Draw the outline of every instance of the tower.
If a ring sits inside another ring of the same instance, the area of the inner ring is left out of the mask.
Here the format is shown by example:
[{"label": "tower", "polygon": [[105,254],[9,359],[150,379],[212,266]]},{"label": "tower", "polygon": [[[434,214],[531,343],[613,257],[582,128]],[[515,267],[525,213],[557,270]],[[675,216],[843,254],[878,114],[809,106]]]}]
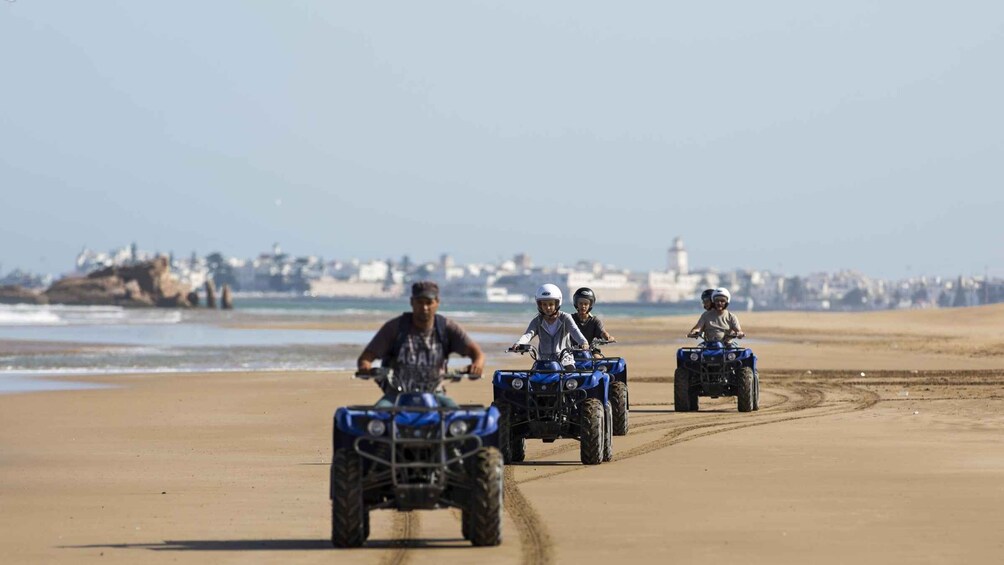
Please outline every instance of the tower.
[{"label": "tower", "polygon": [[684,275],[688,274],[688,264],[687,253],[680,237],[676,237],[668,252],[668,271],[674,271],[679,275]]}]

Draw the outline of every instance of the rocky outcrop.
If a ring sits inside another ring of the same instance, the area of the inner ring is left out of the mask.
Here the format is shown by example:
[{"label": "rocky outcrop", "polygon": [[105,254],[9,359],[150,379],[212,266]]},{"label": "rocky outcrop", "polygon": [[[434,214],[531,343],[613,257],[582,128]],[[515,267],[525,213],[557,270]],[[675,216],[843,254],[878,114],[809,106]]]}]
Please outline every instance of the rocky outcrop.
[{"label": "rocky outcrop", "polygon": [[212,280],[207,280],[205,283],[206,300],[206,304],[207,308],[214,309],[217,307],[216,300],[216,289],[214,284]]},{"label": "rocky outcrop", "polygon": [[191,290],[188,285],[182,284],[170,273],[167,257],[159,257],[151,261],[123,267],[111,267],[93,272],[82,278],[64,278],[50,286],[44,293],[49,303],[79,305],[113,305],[139,307],[191,307],[188,295]]},{"label": "rocky outcrop", "polygon": [[221,295],[221,308],[227,310],[232,309],[233,307],[232,295],[229,284],[224,284],[222,288]]},{"label": "rocky outcrop", "polygon": [[0,285],[0,304],[47,304],[47,297],[39,292],[33,291],[17,285]]}]

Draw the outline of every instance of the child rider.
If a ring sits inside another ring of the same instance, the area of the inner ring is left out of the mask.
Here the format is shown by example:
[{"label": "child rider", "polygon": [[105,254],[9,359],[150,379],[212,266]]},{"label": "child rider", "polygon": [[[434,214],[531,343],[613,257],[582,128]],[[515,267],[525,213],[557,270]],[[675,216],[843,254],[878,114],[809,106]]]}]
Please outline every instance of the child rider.
[{"label": "child rider", "polygon": [[591,313],[596,300],[596,296],[593,290],[586,287],[582,287],[575,291],[573,295],[573,303],[576,311],[573,315],[573,319],[579,329],[587,340],[592,343],[597,337],[609,342],[616,340],[606,331],[602,320]]},{"label": "child rider", "polygon": [[531,320],[525,332],[512,347],[527,344],[536,336],[538,340],[538,361],[557,361],[567,370],[575,370],[573,355],[567,351],[561,356],[562,351],[570,349],[571,341],[583,349],[588,349],[589,343],[580,331],[571,315],[559,310],[562,299],[562,293],[556,285],[548,283],[543,285],[536,290],[535,297],[539,314]]}]

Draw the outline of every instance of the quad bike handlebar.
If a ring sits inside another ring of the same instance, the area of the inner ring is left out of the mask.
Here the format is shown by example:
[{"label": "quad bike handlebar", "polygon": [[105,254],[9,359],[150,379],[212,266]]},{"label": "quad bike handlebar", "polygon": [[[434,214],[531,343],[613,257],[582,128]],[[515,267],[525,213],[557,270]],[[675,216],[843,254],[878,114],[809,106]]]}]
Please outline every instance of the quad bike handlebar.
[{"label": "quad bike handlebar", "polygon": [[[359,370],[354,373],[353,378],[366,380],[375,379],[393,380],[394,374],[394,369],[387,367],[373,367],[367,370]],[[466,378],[470,380],[477,380],[483,377],[481,374],[470,373],[470,365],[463,370],[459,371],[447,371],[439,374],[442,380],[449,380],[453,382],[458,382]]]},{"label": "quad bike handlebar", "polygon": [[[734,339],[742,339],[745,337],[745,333],[740,334],[734,331],[726,332],[725,338]],[[697,332],[686,335],[688,337],[704,341],[706,341],[705,337],[704,332]]]},{"label": "quad bike handlebar", "polygon": [[595,338],[591,343],[589,349],[591,353],[596,354],[602,354],[600,347],[609,344],[617,343],[617,340],[606,340],[602,338]]},{"label": "quad bike handlebar", "polygon": [[529,353],[532,359],[535,361],[538,359],[538,350],[533,345],[529,344],[519,344],[510,347],[505,350],[505,352],[510,353],[518,353],[522,355]]}]

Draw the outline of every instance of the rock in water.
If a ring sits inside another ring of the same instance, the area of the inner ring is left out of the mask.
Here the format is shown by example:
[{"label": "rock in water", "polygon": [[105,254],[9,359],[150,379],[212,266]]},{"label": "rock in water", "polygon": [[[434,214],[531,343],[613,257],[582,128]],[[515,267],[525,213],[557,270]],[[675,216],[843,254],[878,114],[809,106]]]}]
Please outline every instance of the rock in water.
[{"label": "rock in water", "polygon": [[45,295],[38,292],[27,289],[18,285],[0,285],[0,304],[45,304],[49,301]]},{"label": "rock in water", "polygon": [[215,309],[217,307],[216,300],[216,288],[212,280],[208,280],[205,282],[206,300],[206,306],[211,309]]},{"label": "rock in water", "polygon": [[57,304],[86,305],[150,306],[171,307],[191,307],[188,297],[190,286],[180,283],[170,272],[167,257],[159,257],[151,261],[123,267],[110,267],[93,272],[82,278],[65,278],[53,284],[44,294],[50,303]]},{"label": "rock in water", "polygon": [[233,308],[232,296],[229,284],[224,284],[221,294],[221,308],[228,310]]}]

